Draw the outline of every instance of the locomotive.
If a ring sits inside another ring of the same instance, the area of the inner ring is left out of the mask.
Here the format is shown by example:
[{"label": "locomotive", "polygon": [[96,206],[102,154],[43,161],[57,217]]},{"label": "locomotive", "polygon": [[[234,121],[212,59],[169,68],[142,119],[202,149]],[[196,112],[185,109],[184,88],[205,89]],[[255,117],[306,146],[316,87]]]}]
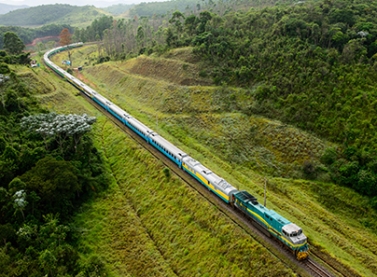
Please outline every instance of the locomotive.
[{"label": "locomotive", "polygon": [[275,238],[292,251],[297,260],[303,260],[308,258],[309,254],[309,248],[306,236],[300,227],[280,215],[274,211],[267,208],[258,202],[256,198],[247,191],[240,191],[234,187],[222,178],[180,149],[168,141],[125,111],[82,82],[50,61],[49,57],[59,52],[77,47],[81,47],[84,43],[80,42],[64,46],[58,47],[48,51],[44,55],[44,60],[45,64],[60,76],[64,78],[111,114],[118,120],[128,127],[171,160],[181,169],[192,176],[223,201],[237,209],[255,222],[271,236]]}]

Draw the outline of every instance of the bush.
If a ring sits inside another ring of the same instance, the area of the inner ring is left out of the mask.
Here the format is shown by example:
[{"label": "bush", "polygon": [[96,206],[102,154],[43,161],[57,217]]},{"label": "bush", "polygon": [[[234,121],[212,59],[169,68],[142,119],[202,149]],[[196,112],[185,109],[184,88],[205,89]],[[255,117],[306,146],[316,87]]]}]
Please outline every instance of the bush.
[{"label": "bush", "polygon": [[164,174],[167,179],[169,179],[171,174],[170,171],[170,169],[165,167],[163,170]]},{"label": "bush", "polygon": [[333,148],[327,148],[324,153],[320,159],[321,162],[326,165],[332,165],[337,159],[337,154],[335,149]]},{"label": "bush", "polygon": [[2,62],[0,64],[0,74],[5,74],[10,73],[10,70],[7,64]]}]

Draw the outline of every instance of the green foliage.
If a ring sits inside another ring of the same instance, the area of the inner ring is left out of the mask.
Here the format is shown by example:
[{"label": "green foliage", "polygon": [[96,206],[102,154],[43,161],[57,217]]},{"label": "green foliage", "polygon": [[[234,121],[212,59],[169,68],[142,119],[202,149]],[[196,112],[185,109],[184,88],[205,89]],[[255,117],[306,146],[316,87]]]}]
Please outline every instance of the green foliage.
[{"label": "green foliage", "polygon": [[1,62],[0,65],[0,74],[5,74],[10,73],[10,70],[7,64],[3,62]]},{"label": "green foliage", "polygon": [[165,14],[173,9],[183,12],[188,9],[190,10],[194,9],[197,3],[197,1],[193,0],[175,0],[174,2],[164,1],[166,2],[161,2],[141,3],[131,8],[129,12],[131,16],[141,16],[139,17],[146,16],[161,15]]},{"label": "green foliage", "polygon": [[4,40],[4,48],[9,54],[14,55],[20,54],[24,49],[25,47],[24,43],[21,40],[16,34],[11,32],[8,32],[4,34],[3,42]]},{"label": "green foliage", "polygon": [[41,27],[31,29],[29,28],[25,28],[13,26],[0,26],[0,49],[4,48],[4,43],[3,38],[4,34],[8,32],[12,32],[16,34],[20,38],[24,44],[28,44],[32,42],[36,38],[50,36],[58,36],[62,29],[67,28],[73,33],[73,28],[67,24],[48,24],[50,25],[45,25]]},{"label": "green foliage", "polygon": [[93,6],[87,6],[81,7],[77,6],[73,6],[66,4],[56,4],[52,5],[43,5],[34,7],[30,7],[25,9],[20,9],[12,11],[6,14],[0,15],[0,24],[7,26],[38,26],[50,24],[80,24],[84,21],[92,21],[96,18],[104,14],[104,12],[97,9]]},{"label": "green foliage", "polygon": [[166,178],[169,179],[171,175],[169,168],[164,168],[163,171]]},{"label": "green foliage", "polygon": [[[0,131],[2,135],[0,141],[0,276],[13,276],[16,271],[18,276],[74,276],[80,272],[81,268],[77,251],[73,246],[72,235],[73,231],[69,226],[69,221],[73,214],[85,199],[107,187],[108,181],[106,173],[103,167],[101,157],[94,147],[89,132],[95,120],[91,117],[72,114],[68,115],[41,114],[52,117],[50,121],[37,122],[44,116],[30,115],[35,113],[39,114],[43,111],[37,103],[29,89],[36,86],[28,81],[28,76],[20,77],[12,71],[8,75],[7,57],[14,59],[18,57],[2,56],[3,60],[1,67],[7,75],[3,76],[0,93]],[[49,127],[54,136],[45,138],[37,132],[30,132],[20,125],[28,120],[29,127]]]},{"label": "green foliage", "polygon": [[104,31],[108,29],[112,26],[113,22],[113,18],[110,16],[103,16],[99,18],[94,20],[91,24],[84,29],[76,29],[74,35],[77,41],[87,42],[88,41],[98,41],[103,39],[104,35]]},{"label": "green foliage", "polygon": [[115,4],[117,5],[108,6],[110,7],[103,8],[103,10],[108,12],[114,15],[119,15],[126,12],[127,11],[131,9],[134,5],[135,4],[128,4],[130,5],[124,4]]}]

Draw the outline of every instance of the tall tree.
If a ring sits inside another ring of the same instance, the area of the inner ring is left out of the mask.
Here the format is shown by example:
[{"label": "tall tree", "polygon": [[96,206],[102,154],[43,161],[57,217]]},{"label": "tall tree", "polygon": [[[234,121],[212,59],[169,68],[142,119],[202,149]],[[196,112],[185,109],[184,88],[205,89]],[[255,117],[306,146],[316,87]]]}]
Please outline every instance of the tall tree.
[{"label": "tall tree", "polygon": [[64,46],[71,44],[71,35],[68,29],[69,28],[64,28],[61,32],[59,36],[60,39],[59,44],[59,45]]},{"label": "tall tree", "polygon": [[5,50],[10,54],[15,55],[19,54],[24,50],[25,46],[25,45],[17,35],[18,34],[16,34],[12,32],[6,32],[3,37],[4,45]]},{"label": "tall tree", "polygon": [[70,63],[70,66],[72,66],[71,53],[69,48],[69,44],[71,44],[71,35],[68,29],[69,28],[64,28],[61,32],[59,36],[60,39],[59,44],[61,46],[67,46],[67,50]]}]

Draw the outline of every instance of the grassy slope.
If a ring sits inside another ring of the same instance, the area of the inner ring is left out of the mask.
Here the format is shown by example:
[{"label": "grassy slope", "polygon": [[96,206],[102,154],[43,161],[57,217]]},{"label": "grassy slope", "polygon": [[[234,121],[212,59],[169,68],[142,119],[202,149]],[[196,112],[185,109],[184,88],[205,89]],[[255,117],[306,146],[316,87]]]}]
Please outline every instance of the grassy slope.
[{"label": "grassy slope", "polygon": [[[46,24],[68,24],[72,26],[82,28],[88,26],[97,18],[99,18],[105,15],[110,15],[110,14],[101,9],[96,8],[93,6],[76,7],[74,6],[69,7],[73,10],[65,14],[62,14],[58,12],[63,5],[45,5],[43,6],[33,7],[17,10],[15,10],[8,14],[0,15],[0,24],[8,26],[38,27],[42,24],[37,24],[34,22],[39,22],[38,17],[46,18],[45,17],[50,19],[43,23]],[[59,16],[49,18],[45,13],[50,13],[55,9],[56,13]]]},{"label": "grassy slope", "polygon": [[114,177],[111,189],[85,205],[77,214],[76,220],[81,236],[78,246],[84,259],[96,255],[104,262],[112,276],[280,276],[292,276],[292,272],[258,243],[200,196],[174,176],[166,177],[163,165],[110,122],[81,97],[77,96],[77,92],[66,82],[57,80],[53,75],[42,68],[24,72],[25,80],[31,84],[40,78],[39,86],[43,91],[38,97],[43,105],[51,110],[62,112],[87,113],[98,117],[94,130],[96,145],[102,152]]},{"label": "grassy slope", "polygon": [[[312,245],[328,253],[363,276],[373,276],[377,269],[376,226],[372,224],[377,214],[368,206],[367,200],[347,189],[329,183],[313,182],[301,180],[299,170],[304,160],[310,160],[317,163],[320,155],[327,143],[321,141],[317,138],[276,122],[253,116],[249,117],[234,111],[236,105],[243,105],[242,99],[249,96],[244,91],[227,88],[199,87],[183,87],[178,85],[186,76],[177,75],[175,80],[168,76],[164,81],[164,74],[160,74],[157,80],[134,74],[143,74],[138,65],[139,61],[151,72],[157,69],[167,70],[161,60],[144,57],[122,63],[109,63],[86,68],[85,76],[97,84],[97,90],[122,107],[196,158],[239,188],[248,190],[260,196],[263,194],[263,177],[267,177],[269,185],[268,206],[302,227],[310,239]],[[85,62],[86,50],[76,51],[76,59],[83,58],[81,62]],[[184,62],[176,60],[175,72],[187,62],[186,56]],[[326,180],[326,173],[321,179]],[[280,178],[286,176],[290,178]]]}]

